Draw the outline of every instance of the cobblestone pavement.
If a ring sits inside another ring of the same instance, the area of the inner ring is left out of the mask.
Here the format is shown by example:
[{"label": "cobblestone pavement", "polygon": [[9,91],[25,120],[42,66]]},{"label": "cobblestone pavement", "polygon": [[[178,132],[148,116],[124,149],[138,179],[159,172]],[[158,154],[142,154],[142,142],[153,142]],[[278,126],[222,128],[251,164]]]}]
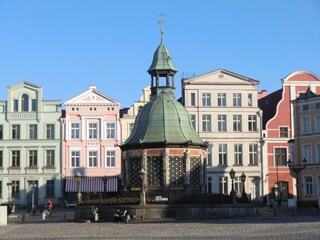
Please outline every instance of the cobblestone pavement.
[{"label": "cobblestone pavement", "polygon": [[20,215],[10,216],[7,226],[0,226],[0,239],[104,239],[161,239],[240,239],[262,239],[266,240],[289,239],[320,239],[320,216],[278,216],[256,217],[234,218],[216,218],[208,220],[178,220],[144,221],[138,220],[132,221],[128,224],[122,223],[101,222],[95,223],[81,223],[72,221],[74,213],[70,210],[57,213],[53,216],[45,220],[41,220],[41,215],[29,216],[28,214],[23,222]]}]

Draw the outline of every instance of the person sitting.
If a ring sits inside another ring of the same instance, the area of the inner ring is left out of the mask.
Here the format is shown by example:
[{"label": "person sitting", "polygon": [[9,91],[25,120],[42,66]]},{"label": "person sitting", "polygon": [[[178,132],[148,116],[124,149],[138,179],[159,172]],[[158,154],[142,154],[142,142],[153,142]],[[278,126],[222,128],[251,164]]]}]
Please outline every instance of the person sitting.
[{"label": "person sitting", "polygon": [[52,213],[53,208],[53,204],[51,200],[49,200],[46,205],[46,209],[49,215],[53,214]]},{"label": "person sitting", "polygon": [[125,209],[121,216],[122,223],[123,222],[128,223],[130,219],[130,217],[129,212]]},{"label": "person sitting", "polygon": [[113,216],[115,222],[121,222],[121,211],[118,209],[117,209]]}]

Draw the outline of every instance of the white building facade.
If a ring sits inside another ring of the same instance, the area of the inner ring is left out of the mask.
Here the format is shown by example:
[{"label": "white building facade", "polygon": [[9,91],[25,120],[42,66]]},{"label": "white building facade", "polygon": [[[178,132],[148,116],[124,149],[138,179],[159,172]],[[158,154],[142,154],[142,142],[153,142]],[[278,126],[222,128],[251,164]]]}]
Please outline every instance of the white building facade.
[{"label": "white building facade", "polygon": [[56,203],[61,196],[61,167],[60,163],[61,151],[61,124],[60,120],[61,116],[61,100],[42,100],[42,87],[26,82],[22,82],[7,88],[7,101],[0,101],[0,188],[1,192],[0,199],[0,203],[15,202],[16,205],[27,206],[30,210],[33,202],[34,206],[46,203],[49,199]]},{"label": "white building facade", "polygon": [[190,113],[194,128],[200,137],[204,140],[209,142],[207,161],[207,192],[210,194],[216,193],[225,194],[229,194],[232,187],[232,181],[229,176],[229,173],[232,168],[236,172],[234,182],[234,189],[237,194],[242,194],[243,188],[243,184],[240,177],[243,172],[246,176],[245,187],[246,194],[250,194],[251,200],[255,200],[260,201],[263,193],[262,178],[263,167],[261,163],[262,155],[262,151],[261,118],[262,114],[258,107],[258,81],[222,69],[221,69],[198,76],[182,80],[182,100],[185,107]]}]

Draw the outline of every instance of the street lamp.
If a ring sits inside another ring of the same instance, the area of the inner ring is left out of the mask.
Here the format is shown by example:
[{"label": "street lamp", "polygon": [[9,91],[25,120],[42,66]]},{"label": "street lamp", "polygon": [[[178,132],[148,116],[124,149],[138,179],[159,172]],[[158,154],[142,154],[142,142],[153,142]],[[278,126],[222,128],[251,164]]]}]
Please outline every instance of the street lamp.
[{"label": "street lamp", "polygon": [[230,177],[232,181],[231,190],[230,194],[232,198],[232,203],[235,204],[236,202],[236,198],[235,193],[234,186],[235,172],[233,168],[232,168],[229,173]]},{"label": "street lamp", "polygon": [[299,208],[299,186],[300,188],[299,181],[299,173],[306,167],[305,165],[307,162],[308,161],[304,158],[302,162],[302,164],[295,164],[289,159],[287,163],[290,170],[296,174],[296,187],[297,201],[296,206],[298,210]]},{"label": "street lamp", "polygon": [[102,179],[104,184],[104,197],[106,197],[107,187],[108,186],[106,186],[108,181],[108,177],[106,176],[105,175]]},{"label": "street lamp", "polygon": [[35,215],[35,209],[36,211],[35,206],[35,198],[34,200],[35,189],[37,186],[34,180],[30,185],[32,193],[32,214]]},{"label": "street lamp", "polygon": [[77,184],[77,193],[78,191],[77,198],[77,204],[79,205],[81,202],[81,198],[82,198],[80,190],[80,187],[81,175],[78,171],[76,175],[77,176],[75,176]]},{"label": "street lamp", "polygon": [[142,167],[139,173],[139,174],[141,181],[141,187],[142,185],[141,191],[140,202],[140,206],[144,206],[146,205],[145,192],[144,182],[145,176],[145,171]]},{"label": "street lamp", "polygon": [[243,187],[242,194],[242,199],[246,201],[248,200],[247,197],[247,195],[245,191],[245,186],[246,176],[244,172],[243,172],[241,176],[240,177]]}]

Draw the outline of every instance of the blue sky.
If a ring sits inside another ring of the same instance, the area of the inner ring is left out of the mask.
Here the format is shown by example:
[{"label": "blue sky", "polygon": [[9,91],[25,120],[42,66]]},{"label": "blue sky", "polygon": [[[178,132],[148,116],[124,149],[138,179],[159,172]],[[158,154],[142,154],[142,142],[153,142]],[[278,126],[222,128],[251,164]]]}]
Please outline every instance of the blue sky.
[{"label": "blue sky", "polygon": [[178,70],[176,77],[176,98],[181,96],[180,82],[182,74],[194,73],[198,75],[223,68],[241,75],[260,81],[259,90],[267,89],[269,93],[281,88],[281,79],[294,71],[305,70],[320,75],[320,0],[161,0],[119,0],[115,1],[101,0],[0,0],[0,100],[7,100],[7,87],[24,81],[43,86],[44,99],[66,101],[87,90],[90,85],[96,85],[97,89],[120,102],[122,107],[128,107],[141,96],[141,90],[151,82],[147,71],[152,61],[153,53],[160,43],[160,29],[157,22],[161,13],[166,14],[165,37],[165,44],[171,52],[174,64]]}]

